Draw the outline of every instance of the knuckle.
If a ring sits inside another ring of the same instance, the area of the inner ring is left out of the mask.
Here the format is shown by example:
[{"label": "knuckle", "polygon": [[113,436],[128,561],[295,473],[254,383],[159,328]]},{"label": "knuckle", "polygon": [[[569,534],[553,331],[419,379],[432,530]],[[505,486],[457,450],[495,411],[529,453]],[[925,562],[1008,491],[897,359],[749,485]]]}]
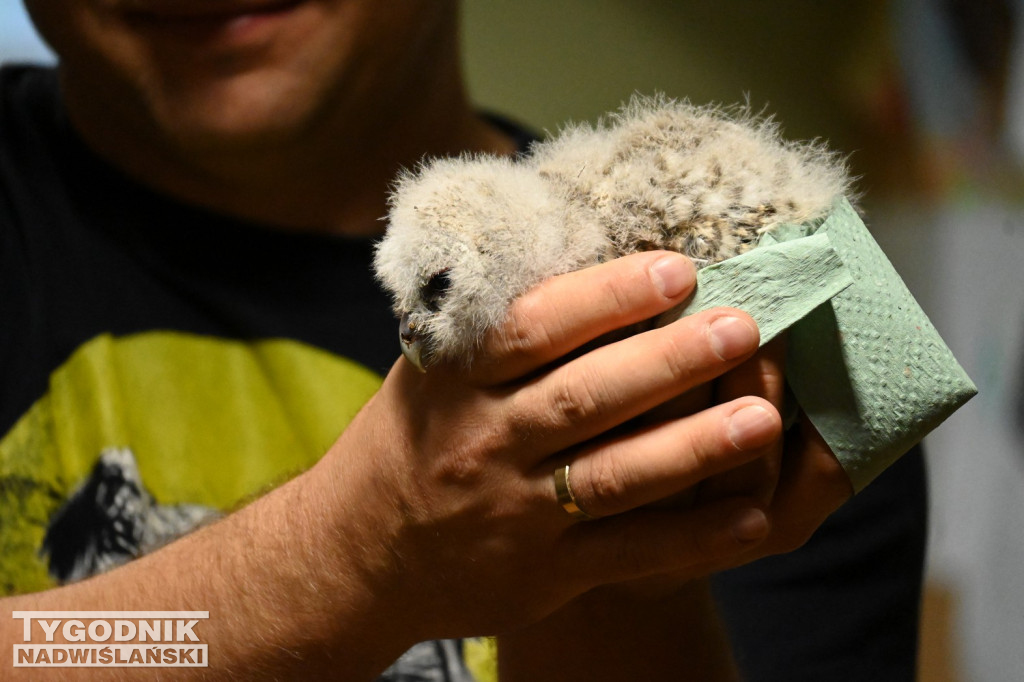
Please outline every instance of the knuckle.
[{"label": "knuckle", "polygon": [[601,294],[611,312],[619,316],[623,316],[636,306],[633,295],[633,287],[627,286],[623,286],[615,280],[606,280],[602,281],[601,290]]},{"label": "knuckle", "polygon": [[472,487],[482,478],[485,468],[482,460],[472,448],[460,449],[448,452],[437,464],[436,473],[439,480],[444,484],[462,487]]},{"label": "knuckle", "polygon": [[690,434],[685,452],[689,454],[692,470],[696,476],[703,480],[708,475],[713,468],[713,458],[699,437],[694,434]]},{"label": "knuckle", "polygon": [[551,398],[551,406],[554,414],[559,415],[561,421],[568,425],[573,425],[590,421],[601,414],[603,402],[600,397],[602,392],[598,386],[600,382],[590,373],[576,372],[564,372],[554,389]]},{"label": "knuckle", "polygon": [[722,440],[708,433],[706,424],[701,421],[699,415],[679,418],[673,425],[674,442],[672,447],[677,459],[678,473],[683,479],[706,486],[708,483],[707,479],[720,471],[723,467],[722,448],[717,444]]},{"label": "knuckle", "polygon": [[463,488],[476,487],[486,476],[495,458],[505,447],[506,441],[498,430],[481,425],[479,428],[465,429],[466,437],[459,443],[451,443],[443,451],[443,455],[435,459],[434,472],[438,480],[447,485]]},{"label": "knuckle", "polygon": [[514,394],[506,414],[507,431],[511,442],[518,443],[532,443],[542,439],[550,431],[550,425],[545,423],[545,420],[539,419],[535,406],[532,401],[524,399],[520,394]]},{"label": "knuckle", "polygon": [[528,293],[513,304],[502,326],[496,340],[497,349],[499,356],[531,356],[543,353],[552,346],[553,332],[550,328],[550,319],[555,319],[543,298],[532,293]]},{"label": "knuckle", "polygon": [[605,456],[593,458],[585,482],[581,485],[574,486],[581,505],[590,513],[597,515],[615,514],[628,509],[629,487],[629,476],[623,463],[619,458]]},{"label": "knuckle", "polygon": [[640,310],[648,316],[660,311],[659,304],[665,300],[656,289],[648,273],[646,261],[629,261],[630,268],[616,277],[605,277],[599,284],[599,294],[610,315],[619,318],[635,318]]},{"label": "knuckle", "polygon": [[671,333],[672,330],[668,330],[663,341],[660,356],[666,370],[673,381],[677,383],[687,383],[692,379],[693,371],[694,344],[692,339],[684,339],[679,333]]}]

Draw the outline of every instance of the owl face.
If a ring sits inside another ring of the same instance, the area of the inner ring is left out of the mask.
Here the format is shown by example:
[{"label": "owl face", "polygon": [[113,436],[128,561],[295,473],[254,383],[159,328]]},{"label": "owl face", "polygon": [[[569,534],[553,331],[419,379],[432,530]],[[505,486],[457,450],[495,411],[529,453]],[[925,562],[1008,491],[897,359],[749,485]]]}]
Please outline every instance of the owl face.
[{"label": "owl face", "polygon": [[378,277],[393,295],[402,352],[420,369],[433,360],[466,360],[479,344],[485,331],[501,321],[510,301],[538,280],[538,272],[561,253],[557,205],[546,184],[534,171],[505,158],[481,157],[436,160],[401,178],[390,202],[388,233],[378,246],[374,260]]},{"label": "owl face", "polygon": [[450,267],[446,267],[430,277],[420,289],[418,298],[412,308],[401,313],[399,327],[399,342],[403,354],[420,372],[425,371],[424,363],[429,353],[428,342],[430,335],[431,321],[437,318],[440,313],[442,304],[446,302],[447,293],[451,286]]}]

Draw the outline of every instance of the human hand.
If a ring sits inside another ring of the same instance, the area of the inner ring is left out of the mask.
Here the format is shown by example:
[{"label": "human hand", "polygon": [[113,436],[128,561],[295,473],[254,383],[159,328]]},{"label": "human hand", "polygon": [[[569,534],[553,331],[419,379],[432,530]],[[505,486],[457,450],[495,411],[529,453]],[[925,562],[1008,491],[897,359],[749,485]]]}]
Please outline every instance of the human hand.
[{"label": "human hand", "polygon": [[[499,646],[499,665],[502,678],[529,680],[538,679],[563,679],[574,676],[597,680],[660,679],[685,671],[698,680],[736,680],[740,675],[731,664],[728,641],[718,619],[707,581],[695,577],[799,546],[836,506],[849,496],[849,482],[827,447],[809,431],[803,436],[795,429],[785,443],[782,437],[764,446],[756,459],[701,481],[692,490],[655,503],[696,508],[736,496],[746,496],[762,502],[771,522],[768,539],[723,562],[712,561],[701,566],[595,587],[536,623],[502,636]],[[644,422],[653,424],[695,413],[717,402],[726,402],[747,396],[760,396],[781,411],[785,393],[784,371],[785,337],[780,337],[717,380],[698,386],[644,414]]]},{"label": "human hand", "polygon": [[[770,402],[780,414],[786,414],[784,369],[786,350],[786,338],[783,334],[760,349],[751,357],[718,379],[696,387],[646,413],[642,418],[649,423],[657,423],[696,413],[712,405],[747,396],[758,396]],[[780,439],[762,449],[761,455],[744,465],[702,481],[698,486],[671,499],[662,500],[659,504],[694,504],[736,495],[752,496],[767,507],[773,498],[780,472],[783,447]]]},{"label": "human hand", "polygon": [[[760,456],[748,463],[704,480],[683,498],[686,504],[697,506],[733,496],[751,496],[763,503],[770,527],[767,538],[746,552],[723,563],[710,562],[696,570],[707,574],[749,563],[766,556],[794,551],[806,543],[821,524],[853,495],[852,484],[829,447],[802,411],[798,411],[795,422],[780,438],[764,447]],[[734,400],[744,396],[759,396],[770,402],[780,414],[787,414],[792,406],[786,407],[785,372],[786,338],[784,334],[768,343],[750,358],[718,379],[659,407],[656,412],[663,420],[670,410],[678,414],[689,414],[704,404]],[[691,578],[694,572],[692,567],[683,574],[667,574],[642,581],[618,586],[638,595],[667,594]]]},{"label": "human hand", "polygon": [[[546,615],[573,597],[597,585],[736,560],[762,539],[768,529],[757,498],[731,496],[690,509],[647,506],[761,456],[781,435],[781,421],[774,406],[763,398],[746,395],[682,418],[651,425],[632,422],[639,415],[734,368],[753,354],[759,341],[755,323],[741,311],[716,309],[573,356],[573,352],[607,332],[648,319],[676,305],[689,294],[696,280],[692,264],[679,254],[643,253],[551,279],[513,303],[507,322],[484,341],[471,368],[436,364],[424,375],[400,359],[376,395],[317,467],[333,488],[334,505],[324,514],[347,520],[337,534],[338,556],[395,615],[420,638],[507,630]],[[551,472],[571,463],[571,483],[580,506],[600,521],[582,524],[565,513],[556,500]]]},{"label": "human hand", "polygon": [[[742,559],[741,563],[768,555],[792,551],[803,545],[826,518],[853,495],[852,484],[831,450],[804,413],[800,410],[794,424],[766,452],[764,457],[702,484],[698,497],[702,500],[710,500],[747,491],[765,501],[772,531],[767,540]],[[786,337],[782,336],[767,344],[750,359],[715,382],[716,399],[722,401],[733,400],[740,396],[757,395],[771,402],[780,413],[786,414],[784,361]]]}]

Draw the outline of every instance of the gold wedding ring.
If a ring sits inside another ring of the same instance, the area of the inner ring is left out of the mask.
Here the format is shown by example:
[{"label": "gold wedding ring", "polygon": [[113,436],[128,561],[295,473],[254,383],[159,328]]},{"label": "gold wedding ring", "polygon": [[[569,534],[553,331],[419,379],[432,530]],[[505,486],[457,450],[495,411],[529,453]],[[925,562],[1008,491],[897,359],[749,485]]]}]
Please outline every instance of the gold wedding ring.
[{"label": "gold wedding ring", "polygon": [[569,464],[554,470],[554,483],[557,499],[559,503],[573,518],[581,520],[589,520],[593,518],[582,510],[577,504],[569,482]]}]

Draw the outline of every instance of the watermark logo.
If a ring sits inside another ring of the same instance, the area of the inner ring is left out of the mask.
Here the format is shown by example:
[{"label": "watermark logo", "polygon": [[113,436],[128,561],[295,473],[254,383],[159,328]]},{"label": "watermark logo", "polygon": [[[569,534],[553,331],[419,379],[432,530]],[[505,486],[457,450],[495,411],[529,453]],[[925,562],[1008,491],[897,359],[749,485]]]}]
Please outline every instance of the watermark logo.
[{"label": "watermark logo", "polygon": [[14,645],[13,666],[18,667],[208,667],[207,645],[201,642],[200,623],[209,618],[209,611],[13,611],[12,617],[23,621],[22,643]]}]

